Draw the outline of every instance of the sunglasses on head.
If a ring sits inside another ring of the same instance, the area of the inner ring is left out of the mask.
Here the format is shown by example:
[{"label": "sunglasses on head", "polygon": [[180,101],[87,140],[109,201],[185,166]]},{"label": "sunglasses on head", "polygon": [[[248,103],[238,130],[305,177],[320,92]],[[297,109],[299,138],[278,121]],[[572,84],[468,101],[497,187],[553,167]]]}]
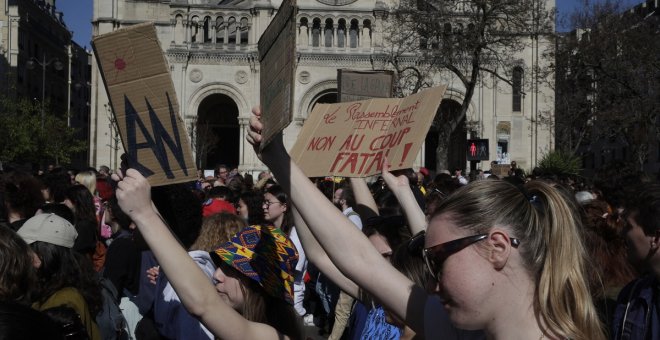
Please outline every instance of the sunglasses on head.
[{"label": "sunglasses on head", "polygon": [[[436,281],[440,281],[440,275],[443,263],[448,257],[473,244],[487,238],[489,234],[480,234],[461,238],[443,243],[427,248],[423,249],[423,256],[427,269],[431,275]],[[520,240],[516,238],[511,238],[511,244],[515,249],[520,245]]]}]

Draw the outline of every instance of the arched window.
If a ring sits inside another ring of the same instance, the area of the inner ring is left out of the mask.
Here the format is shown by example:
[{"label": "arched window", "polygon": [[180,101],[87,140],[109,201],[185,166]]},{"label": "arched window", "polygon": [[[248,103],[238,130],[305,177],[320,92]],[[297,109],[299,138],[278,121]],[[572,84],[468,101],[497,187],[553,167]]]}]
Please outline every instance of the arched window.
[{"label": "arched window", "polygon": [[367,19],[366,18],[363,22],[362,37],[363,41],[361,46],[364,47],[371,47],[371,37],[372,39],[371,32],[372,34],[371,25],[371,21]]},{"label": "arched window", "polygon": [[512,111],[516,112],[520,112],[522,108],[522,96],[523,74],[523,70],[521,66],[517,66],[513,68],[512,77]]},{"label": "arched window", "polygon": [[199,17],[195,16],[193,18],[192,16],[191,33],[191,42],[198,42],[200,41],[199,36]]},{"label": "arched window", "polygon": [[356,48],[358,45],[358,32],[359,28],[358,25],[358,21],[354,18],[351,22],[349,32],[349,39],[350,39],[349,43],[350,43],[349,47],[352,48]]},{"label": "arched window", "polygon": [[185,38],[185,30],[183,26],[183,19],[182,15],[177,15],[175,21],[175,44],[182,44]]},{"label": "arched window", "polygon": [[298,44],[301,46],[306,47],[309,45],[308,28],[308,19],[306,18],[301,18],[300,21],[299,35]]},{"label": "arched window", "polygon": [[225,42],[225,32],[226,24],[222,16],[218,16],[216,20],[216,43],[219,44],[224,44]]},{"label": "arched window", "polygon": [[247,45],[248,43],[248,37],[249,29],[248,18],[246,17],[242,17],[240,23],[240,44],[243,45]]},{"label": "arched window", "polygon": [[202,40],[206,43],[211,42],[212,37],[211,32],[211,18],[208,16],[204,18],[203,27],[204,40]]},{"label": "arched window", "polygon": [[320,29],[321,31],[320,23],[320,19],[316,18],[313,20],[312,35],[312,46],[314,47],[318,47],[320,43]]},{"label": "arched window", "polygon": [[237,25],[236,20],[234,17],[230,17],[228,21],[228,44],[236,44],[237,40]]},{"label": "arched window", "polygon": [[337,46],[340,47],[345,47],[346,26],[346,22],[345,19],[341,19],[338,21],[337,34]]},{"label": "arched window", "polygon": [[324,33],[324,46],[327,47],[332,47],[333,41],[334,29],[333,20],[328,18],[325,22]]}]

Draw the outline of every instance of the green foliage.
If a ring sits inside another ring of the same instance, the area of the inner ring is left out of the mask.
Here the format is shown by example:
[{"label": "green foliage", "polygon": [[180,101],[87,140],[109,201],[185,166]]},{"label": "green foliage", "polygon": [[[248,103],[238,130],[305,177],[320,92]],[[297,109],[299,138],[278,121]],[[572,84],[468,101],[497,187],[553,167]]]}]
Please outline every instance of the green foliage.
[{"label": "green foliage", "polygon": [[0,161],[4,163],[15,162],[19,163],[26,162],[38,163],[44,161],[53,161],[57,164],[70,162],[72,154],[85,150],[86,143],[76,138],[76,130],[67,126],[66,117],[59,116],[52,113],[46,107],[42,125],[41,104],[25,99],[12,99],[6,98],[0,98]]},{"label": "green foliage", "polygon": [[542,159],[540,161],[538,166],[542,173],[547,175],[568,176],[578,176],[581,170],[581,161],[579,157],[570,153],[558,150],[553,150],[543,155]]}]

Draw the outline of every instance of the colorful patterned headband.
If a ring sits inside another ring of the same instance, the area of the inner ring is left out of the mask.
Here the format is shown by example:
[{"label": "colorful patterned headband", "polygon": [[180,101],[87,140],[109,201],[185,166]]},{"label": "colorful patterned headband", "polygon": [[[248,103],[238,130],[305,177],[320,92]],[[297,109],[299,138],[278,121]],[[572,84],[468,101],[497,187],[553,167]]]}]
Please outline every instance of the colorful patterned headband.
[{"label": "colorful patterned headband", "polygon": [[218,267],[220,261],[229,265],[256,282],[271,296],[283,299],[293,305],[293,294],[294,272],[298,258],[298,254],[294,245],[282,230],[273,226],[264,226],[254,225],[243,229],[235,235],[225,244],[210,254]]}]

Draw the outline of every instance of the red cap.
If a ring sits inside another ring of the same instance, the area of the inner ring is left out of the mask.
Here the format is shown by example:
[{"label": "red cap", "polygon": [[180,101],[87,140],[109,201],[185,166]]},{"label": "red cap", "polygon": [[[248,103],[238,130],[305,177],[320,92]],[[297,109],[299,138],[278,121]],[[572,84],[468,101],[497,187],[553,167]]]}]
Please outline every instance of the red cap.
[{"label": "red cap", "polygon": [[429,174],[429,170],[427,168],[423,167],[422,166],[419,170],[419,172],[423,174],[424,176],[428,176]]},{"label": "red cap", "polygon": [[206,217],[215,214],[223,212],[231,213],[232,214],[236,214],[236,209],[231,203],[224,200],[218,199],[210,199],[204,202],[203,209],[203,217]]}]

